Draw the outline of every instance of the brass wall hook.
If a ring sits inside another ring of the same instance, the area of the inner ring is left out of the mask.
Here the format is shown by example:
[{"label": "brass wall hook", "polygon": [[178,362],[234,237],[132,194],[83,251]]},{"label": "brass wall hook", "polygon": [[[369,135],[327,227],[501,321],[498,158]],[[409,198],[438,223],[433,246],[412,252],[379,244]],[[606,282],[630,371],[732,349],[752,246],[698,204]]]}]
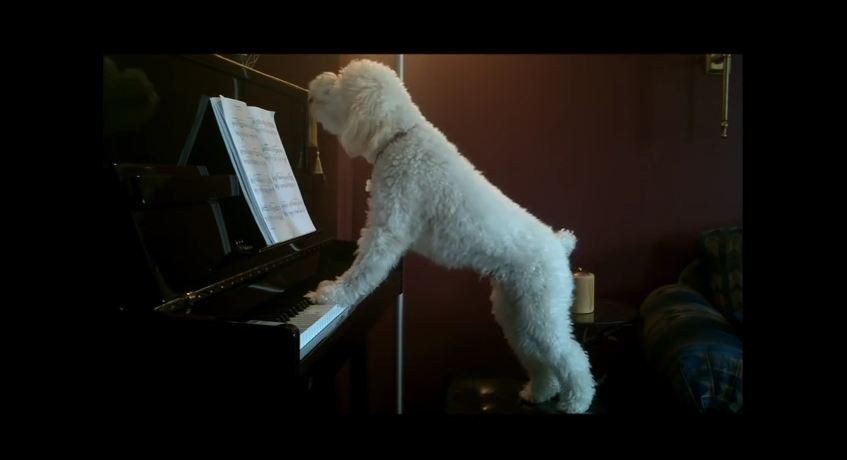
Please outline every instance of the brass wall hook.
[{"label": "brass wall hook", "polygon": [[727,138],[728,120],[729,88],[729,81],[731,62],[731,54],[706,54],[706,73],[710,75],[720,75],[723,77],[722,94],[722,108],[721,135],[722,138]]}]

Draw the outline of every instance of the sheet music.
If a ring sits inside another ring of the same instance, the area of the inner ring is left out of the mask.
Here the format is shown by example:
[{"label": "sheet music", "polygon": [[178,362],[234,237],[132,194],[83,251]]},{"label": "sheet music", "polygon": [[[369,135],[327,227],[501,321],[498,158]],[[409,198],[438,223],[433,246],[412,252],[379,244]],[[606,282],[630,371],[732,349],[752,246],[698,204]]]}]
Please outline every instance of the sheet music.
[{"label": "sheet music", "polygon": [[316,230],[308,213],[274,121],[274,113],[257,107],[248,107],[244,102],[222,97],[210,99],[223,134],[225,142],[251,209],[256,218],[267,244],[280,243]]}]

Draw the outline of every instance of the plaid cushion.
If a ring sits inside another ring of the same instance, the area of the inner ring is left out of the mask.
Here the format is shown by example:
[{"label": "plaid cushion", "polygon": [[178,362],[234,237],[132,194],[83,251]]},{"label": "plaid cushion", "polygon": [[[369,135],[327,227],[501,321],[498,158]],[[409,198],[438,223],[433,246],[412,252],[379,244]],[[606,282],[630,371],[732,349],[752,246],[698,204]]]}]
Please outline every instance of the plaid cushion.
[{"label": "plaid cushion", "polygon": [[646,358],[651,365],[671,386],[675,397],[684,406],[701,413],[743,413],[743,345],[730,322],[699,293],[687,287],[677,284],[664,286],[655,290],[646,298],[641,307],[643,319],[643,345]]},{"label": "plaid cushion", "polygon": [[738,324],[742,322],[743,302],[742,269],[742,227],[731,227],[711,230],[703,233],[699,240],[701,255],[706,270],[708,282],[710,289],[708,293],[712,303],[726,318]]}]

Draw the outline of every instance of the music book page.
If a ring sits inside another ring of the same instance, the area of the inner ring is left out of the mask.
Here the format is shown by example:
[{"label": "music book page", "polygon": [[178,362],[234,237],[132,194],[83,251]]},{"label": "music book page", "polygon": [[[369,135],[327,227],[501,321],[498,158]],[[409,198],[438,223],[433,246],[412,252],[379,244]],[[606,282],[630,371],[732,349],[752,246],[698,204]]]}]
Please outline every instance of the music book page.
[{"label": "music book page", "polygon": [[257,107],[250,107],[243,102],[221,96],[210,100],[225,143],[247,201],[267,244],[279,243],[316,231],[305,205],[274,120],[274,112]]}]

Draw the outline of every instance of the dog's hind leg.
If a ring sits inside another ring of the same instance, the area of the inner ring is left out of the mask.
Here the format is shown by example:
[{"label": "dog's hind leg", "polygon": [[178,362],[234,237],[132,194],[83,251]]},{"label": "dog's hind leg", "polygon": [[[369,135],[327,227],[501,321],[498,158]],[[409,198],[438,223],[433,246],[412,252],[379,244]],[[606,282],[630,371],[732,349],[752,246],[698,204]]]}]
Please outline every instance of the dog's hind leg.
[{"label": "dog's hind leg", "polygon": [[524,295],[516,295],[495,282],[492,297],[495,316],[512,348],[529,375],[530,381],[521,393],[523,399],[533,403],[549,400],[558,392],[560,397],[556,408],[568,413],[583,413],[589,408],[595,393],[595,384],[587,355],[582,347],[572,336],[568,300],[565,283],[546,283],[540,278],[521,279],[519,283]]},{"label": "dog's hind leg", "polygon": [[581,345],[572,338],[569,338],[564,350],[557,355],[555,368],[561,389],[557,405],[558,409],[567,413],[583,413],[588,410],[594,398],[596,389],[588,357]]},{"label": "dog's hind leg", "polygon": [[530,377],[530,381],[521,393],[522,398],[532,403],[542,402],[552,398],[558,391],[557,409],[569,413],[583,413],[589,409],[595,394],[595,384],[587,354],[579,343],[571,337],[563,337],[550,340],[553,331],[549,331],[534,339],[530,338],[525,342],[536,342],[518,353],[523,354]]},{"label": "dog's hind leg", "polygon": [[540,403],[551,399],[560,390],[558,377],[552,367],[544,363],[544,358],[537,353],[536,347],[526,341],[530,335],[521,330],[519,317],[523,315],[517,314],[513,301],[497,282],[492,282],[493,286],[491,297],[494,315],[504,333],[506,339],[522,365],[529,375],[530,380],[519,394],[523,400],[533,403]]},{"label": "dog's hind leg", "polygon": [[539,363],[531,364],[528,362],[524,365],[527,367],[530,379],[520,392],[520,397],[524,400],[531,403],[541,403],[549,400],[559,392],[560,388],[558,379],[555,373],[551,371],[548,367]]}]

